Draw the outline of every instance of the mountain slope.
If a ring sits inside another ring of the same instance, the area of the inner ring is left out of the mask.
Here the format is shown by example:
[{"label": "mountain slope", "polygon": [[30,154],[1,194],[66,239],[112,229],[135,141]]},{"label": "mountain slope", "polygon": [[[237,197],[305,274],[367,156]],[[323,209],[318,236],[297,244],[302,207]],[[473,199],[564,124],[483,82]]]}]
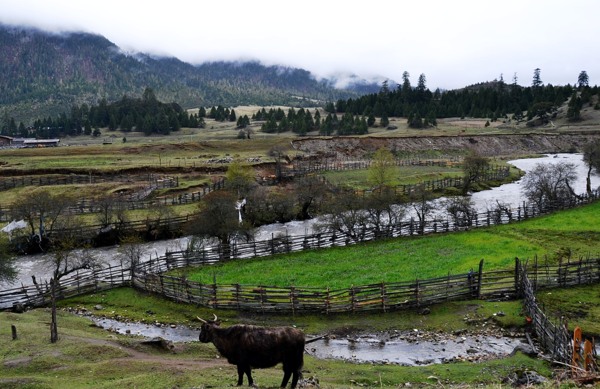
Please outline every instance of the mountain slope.
[{"label": "mountain slope", "polygon": [[120,99],[123,95],[140,96],[146,87],[153,88],[158,98],[166,102],[175,101],[186,108],[191,107],[219,105],[229,106],[247,104],[267,105],[274,104],[302,105],[304,99],[327,101],[358,96],[358,91],[334,89],[332,82],[326,80],[318,81],[306,70],[272,66],[267,67],[255,62],[215,62],[194,66],[174,58],[158,58],[143,54],[128,54],[123,52],[114,44],[102,36],[84,33],[53,34],[31,29],[0,25],[0,88],[0,114],[28,122],[38,117],[53,115],[69,110],[72,104],[94,104],[104,97],[110,101]]}]

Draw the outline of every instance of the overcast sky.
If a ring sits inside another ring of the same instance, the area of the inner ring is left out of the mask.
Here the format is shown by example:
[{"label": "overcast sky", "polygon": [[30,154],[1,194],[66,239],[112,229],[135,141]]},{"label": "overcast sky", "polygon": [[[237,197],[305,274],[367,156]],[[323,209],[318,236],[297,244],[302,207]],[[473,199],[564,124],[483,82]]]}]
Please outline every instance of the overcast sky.
[{"label": "overcast sky", "polygon": [[119,0],[86,1],[74,0],[0,0],[0,22],[37,27],[53,31],[83,31],[101,34],[124,50],[171,56],[192,63],[219,60],[258,60],[267,65],[278,64],[306,69],[318,76],[328,76],[337,72],[355,73],[363,77],[378,76],[400,81],[403,71],[409,71],[412,85],[416,85],[419,75],[425,74],[428,88],[450,89],[501,78],[510,84],[516,72],[518,84],[531,86],[534,69],[540,67],[542,83],[556,85],[575,84],[581,70],[586,70],[591,85],[600,84],[600,48],[598,23],[600,0],[368,0],[364,1],[300,0],[232,0],[226,1],[172,0],[155,1]]}]

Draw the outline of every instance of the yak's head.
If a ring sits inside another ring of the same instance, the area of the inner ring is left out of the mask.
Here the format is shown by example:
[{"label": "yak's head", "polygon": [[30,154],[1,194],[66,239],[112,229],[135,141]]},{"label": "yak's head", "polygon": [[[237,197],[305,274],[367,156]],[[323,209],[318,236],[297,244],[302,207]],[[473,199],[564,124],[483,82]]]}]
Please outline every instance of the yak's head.
[{"label": "yak's head", "polygon": [[220,325],[220,321],[218,320],[217,316],[213,314],[214,318],[213,320],[205,320],[199,317],[196,318],[202,322],[199,337],[199,341],[205,343],[211,342],[213,339],[214,328],[218,327]]}]

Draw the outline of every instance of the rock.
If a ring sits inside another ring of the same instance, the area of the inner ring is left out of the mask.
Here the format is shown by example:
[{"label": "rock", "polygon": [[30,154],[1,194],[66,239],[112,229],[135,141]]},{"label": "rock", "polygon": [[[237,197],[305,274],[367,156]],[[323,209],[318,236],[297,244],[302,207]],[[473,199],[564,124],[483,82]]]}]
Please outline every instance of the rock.
[{"label": "rock", "polygon": [[319,389],[320,387],[318,378],[312,376],[305,379],[302,379],[298,381],[298,387],[301,388],[312,388]]},{"label": "rock", "polygon": [[530,371],[527,370],[523,371],[517,371],[512,373],[502,381],[505,383],[507,383],[515,387],[525,386],[530,387],[533,385],[538,385],[547,382],[547,379],[534,371]]},{"label": "rock", "polygon": [[425,308],[421,311],[421,315],[429,315],[431,312],[430,308]]},{"label": "rock", "polygon": [[169,351],[173,351],[174,349],[174,345],[172,341],[169,341],[164,339],[160,337],[156,337],[145,341],[142,341],[141,344],[149,345],[153,346]]},{"label": "rock", "polygon": [[537,356],[538,354],[536,350],[528,344],[524,343],[520,343],[520,344],[516,346],[510,354],[511,356],[517,354],[515,353],[520,352],[528,356],[533,357]]},{"label": "rock", "polygon": [[98,304],[94,306],[94,309],[98,311],[102,310],[105,308],[102,305]]},{"label": "rock", "polygon": [[17,313],[24,313],[26,309],[25,305],[21,303],[14,303],[12,308],[12,312]]}]

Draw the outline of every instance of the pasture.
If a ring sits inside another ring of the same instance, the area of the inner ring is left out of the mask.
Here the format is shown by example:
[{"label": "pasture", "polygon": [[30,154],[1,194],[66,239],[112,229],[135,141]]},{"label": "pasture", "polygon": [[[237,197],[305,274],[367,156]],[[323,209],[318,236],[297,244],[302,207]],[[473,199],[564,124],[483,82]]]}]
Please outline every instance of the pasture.
[{"label": "pasture", "polygon": [[228,284],[314,286],[336,288],[346,288],[352,285],[364,285],[385,282],[400,282],[469,272],[471,268],[476,269],[480,260],[484,258],[486,270],[504,269],[513,267],[515,257],[532,260],[536,255],[540,258],[547,257],[549,261],[555,262],[569,255],[574,259],[600,254],[600,221],[596,216],[600,210],[600,202],[590,205],[522,222],[487,228],[480,228],[470,231],[401,238],[363,243],[350,246],[277,255],[273,257],[236,261],[205,267],[190,269],[185,273],[189,279],[210,285],[216,277],[217,283]]},{"label": "pasture", "polygon": [[[10,334],[5,331],[0,334],[0,352],[3,356],[3,363],[0,367],[0,385],[4,388],[65,388],[125,388],[222,388],[234,386],[237,374],[234,367],[222,359],[216,359],[214,346],[198,342],[177,344],[171,351],[142,344],[140,339],[130,336],[116,335],[91,326],[89,320],[64,312],[58,312],[60,339],[56,344],[49,344],[47,323],[50,313],[42,309],[19,315],[5,312],[0,313],[0,323],[15,323],[19,332],[19,339],[10,340]],[[519,354],[502,360],[484,361],[480,363],[462,362],[445,365],[435,365],[423,367],[408,367],[380,364],[355,364],[344,361],[320,360],[307,356],[304,365],[304,378],[317,378],[322,389],[360,387],[396,388],[408,382],[415,386],[426,385],[459,385],[501,387],[501,380],[516,370],[526,368],[547,376],[551,373],[545,362]],[[279,366],[271,369],[254,370],[253,374],[259,388],[277,388],[281,380],[281,370]]]}]

